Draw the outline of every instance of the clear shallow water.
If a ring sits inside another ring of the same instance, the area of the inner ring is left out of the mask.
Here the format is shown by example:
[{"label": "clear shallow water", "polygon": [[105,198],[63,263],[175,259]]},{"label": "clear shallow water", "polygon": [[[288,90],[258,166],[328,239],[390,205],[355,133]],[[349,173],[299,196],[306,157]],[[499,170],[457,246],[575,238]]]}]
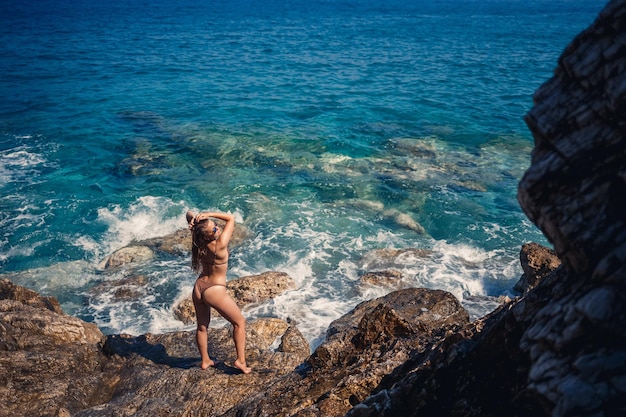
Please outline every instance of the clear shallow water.
[{"label": "clear shallow water", "polygon": [[[172,317],[171,305],[187,294],[194,280],[187,258],[170,256],[132,272],[145,275],[149,284],[138,299],[120,300],[97,284],[126,277],[130,272],[103,273],[96,268],[102,257],[134,240],[164,235],[185,226],[184,213],[188,208],[231,211],[251,233],[250,240],[233,251],[230,278],[274,270],[288,272],[300,288],[246,313],[249,318],[266,315],[295,318],[309,340],[316,344],[330,322],[366,298],[383,295],[389,289],[360,290],[356,282],[365,270],[400,269],[405,284],[449,290],[462,300],[507,294],[520,275],[519,246],[528,241],[546,242],[522,213],[515,196],[518,182],[529,163],[532,139],[521,118],[532,105],[532,93],[549,77],[564,46],[593,20],[604,4],[597,1],[414,1],[218,1],[201,3],[189,1],[80,1],[67,4],[42,0],[0,4],[0,271],[21,284],[58,297],[66,312],[95,322],[106,332],[156,332],[186,328]],[[428,250],[428,257],[405,256],[392,264],[373,262],[370,251],[383,248],[416,248]],[[491,307],[480,303],[476,315]]]}]

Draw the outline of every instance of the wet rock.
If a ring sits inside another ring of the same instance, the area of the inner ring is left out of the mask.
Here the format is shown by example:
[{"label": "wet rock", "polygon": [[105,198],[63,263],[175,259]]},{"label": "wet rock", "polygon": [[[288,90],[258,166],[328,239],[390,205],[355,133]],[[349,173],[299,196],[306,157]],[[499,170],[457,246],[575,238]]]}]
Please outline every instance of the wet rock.
[{"label": "wet rock", "polygon": [[[286,291],[297,288],[295,282],[288,274],[274,271],[269,271],[262,274],[238,278],[227,282],[227,291],[241,309],[247,306],[266,302],[272,299]],[[174,315],[180,320],[186,324],[192,323],[196,321],[195,312],[191,298],[191,294],[174,306]],[[212,309],[211,314],[217,317],[219,313]]]},{"label": "wet rock", "polygon": [[402,284],[402,274],[400,271],[392,269],[393,270],[387,270],[371,272],[367,272],[359,277],[358,282],[359,286],[362,290],[372,286],[399,289]]},{"label": "wet rock", "polygon": [[138,244],[145,246],[155,251],[159,251],[171,254],[186,254],[190,252],[192,244],[190,231],[187,229],[182,229],[168,235],[139,241]]},{"label": "wet rock", "polygon": [[270,300],[288,290],[297,288],[295,282],[287,273],[273,271],[269,271],[261,274],[239,278],[228,282],[228,288],[234,293],[234,298],[244,305],[256,303],[261,303]]},{"label": "wet rock", "polygon": [[131,288],[127,287],[118,288],[114,291],[113,298],[114,301],[125,301],[134,300],[138,299],[143,296],[143,292],[136,289]]},{"label": "wet rock", "polygon": [[6,299],[18,301],[26,305],[37,308],[43,308],[63,315],[63,311],[58,301],[55,297],[46,297],[41,295],[34,291],[21,286],[17,286],[7,279],[0,279],[0,300],[4,300]]},{"label": "wet rock", "polygon": [[523,271],[523,275],[513,289],[521,293],[525,293],[537,286],[542,279],[548,276],[560,266],[561,262],[554,251],[550,249],[533,242],[523,245],[520,254],[520,261]]},{"label": "wet rock", "polygon": [[117,250],[103,259],[98,266],[101,270],[108,270],[120,267],[129,264],[145,262],[154,258],[155,254],[151,249],[145,246],[134,245],[130,246],[127,246]]},{"label": "wet rock", "polygon": [[[174,232],[169,235],[132,242],[128,245],[115,251],[111,254],[105,257],[99,264],[99,269],[104,270],[109,270],[125,266],[132,266],[164,255],[188,255],[191,250],[191,235],[188,229],[185,228]],[[244,225],[237,225],[231,239],[231,246],[235,247],[239,245],[249,237],[250,232]],[[224,222],[217,220],[217,224],[224,224]]]},{"label": "wet rock", "polygon": [[88,290],[90,294],[98,294],[104,292],[113,292],[113,301],[123,301],[137,299],[145,295],[145,293],[142,288],[148,283],[148,279],[144,274],[116,280],[104,281]]},{"label": "wet rock", "polygon": [[[191,251],[191,235],[189,229],[185,228],[165,236],[138,241],[137,245],[145,246],[157,252],[162,252],[175,255],[181,254],[186,255]],[[245,225],[237,224],[233,233],[230,243],[232,247],[236,247],[249,238],[250,232]],[[217,224],[223,227],[224,222],[220,220],[216,220]]]},{"label": "wet rock", "polygon": [[399,225],[403,226],[420,234],[426,234],[426,231],[423,226],[416,221],[410,214],[401,212],[396,209],[387,209],[389,210],[384,210],[383,215],[393,220]]},{"label": "wet rock", "polygon": [[419,264],[422,260],[433,256],[433,251],[427,249],[407,248],[399,249],[387,248],[385,249],[378,249],[367,252],[360,261],[359,265],[363,270],[368,271],[387,270],[402,267],[412,263]]}]

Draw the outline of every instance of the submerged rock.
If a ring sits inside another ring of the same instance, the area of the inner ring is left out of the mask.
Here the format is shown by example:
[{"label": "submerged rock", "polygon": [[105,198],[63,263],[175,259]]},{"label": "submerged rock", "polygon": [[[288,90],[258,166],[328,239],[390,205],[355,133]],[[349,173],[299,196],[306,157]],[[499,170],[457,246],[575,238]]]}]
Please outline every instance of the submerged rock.
[{"label": "submerged rock", "polygon": [[[108,255],[99,263],[99,269],[104,270],[109,270],[119,268],[125,266],[133,266],[136,264],[148,261],[163,255],[185,255],[190,253],[191,249],[191,236],[188,229],[182,229],[165,236],[158,237],[132,242],[128,245],[119,249]],[[231,240],[231,245],[235,247],[240,244],[248,238],[250,232],[244,225],[237,225],[233,233]],[[224,223],[217,219],[217,224]]]},{"label": "submerged rock", "polygon": [[378,270],[398,269],[409,264],[418,264],[433,256],[433,251],[428,249],[410,248],[399,249],[388,248],[384,249],[377,249],[367,252],[360,261],[359,265],[361,269],[372,272]]},{"label": "submerged rock", "polygon": [[403,284],[402,281],[403,276],[400,270],[391,269],[389,270],[367,272],[360,276],[358,280],[358,284],[361,290],[365,290],[369,287],[378,287],[400,289]]},{"label": "submerged rock", "polygon": [[145,275],[139,275],[116,280],[104,281],[88,290],[90,294],[99,294],[106,291],[112,292],[114,301],[129,300],[138,299],[146,294],[144,288],[148,283],[148,277]]},{"label": "submerged rock", "polygon": [[148,261],[154,258],[155,256],[154,252],[149,247],[138,245],[132,245],[121,248],[104,258],[98,265],[99,269],[107,270],[117,268],[129,264],[134,264]]}]

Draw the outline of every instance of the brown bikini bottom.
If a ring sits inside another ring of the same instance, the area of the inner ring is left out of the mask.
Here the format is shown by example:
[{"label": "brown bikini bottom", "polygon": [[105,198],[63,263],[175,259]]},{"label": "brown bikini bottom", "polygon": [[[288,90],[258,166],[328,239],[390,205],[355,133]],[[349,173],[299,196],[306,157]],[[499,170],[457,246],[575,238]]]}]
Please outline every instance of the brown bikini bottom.
[{"label": "brown bikini bottom", "polygon": [[202,295],[206,289],[216,286],[221,286],[226,288],[226,285],[207,282],[202,280],[198,279],[195,284],[195,288],[197,289],[199,294]]}]

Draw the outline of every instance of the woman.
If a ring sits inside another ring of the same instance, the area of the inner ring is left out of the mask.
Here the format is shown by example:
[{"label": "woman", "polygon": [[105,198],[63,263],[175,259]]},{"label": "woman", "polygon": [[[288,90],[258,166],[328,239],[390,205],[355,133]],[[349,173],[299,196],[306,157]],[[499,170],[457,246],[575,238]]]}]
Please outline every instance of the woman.
[{"label": "woman", "polygon": [[[192,269],[200,273],[193,289],[192,298],[196,313],[197,321],[196,339],[201,358],[201,368],[205,369],[215,365],[208,352],[208,339],[207,332],[210,321],[210,312],[211,306],[233,325],[233,336],[237,357],[233,365],[247,375],[252,370],[247,366],[245,356],[246,335],[245,330],[245,319],[235,302],[228,294],[226,290],[226,278],[229,254],[228,245],[234,230],[235,225],[234,216],[230,214],[214,212],[206,212],[195,215],[189,210],[186,216],[192,235]],[[226,222],[222,230],[212,218],[220,219]]]}]

